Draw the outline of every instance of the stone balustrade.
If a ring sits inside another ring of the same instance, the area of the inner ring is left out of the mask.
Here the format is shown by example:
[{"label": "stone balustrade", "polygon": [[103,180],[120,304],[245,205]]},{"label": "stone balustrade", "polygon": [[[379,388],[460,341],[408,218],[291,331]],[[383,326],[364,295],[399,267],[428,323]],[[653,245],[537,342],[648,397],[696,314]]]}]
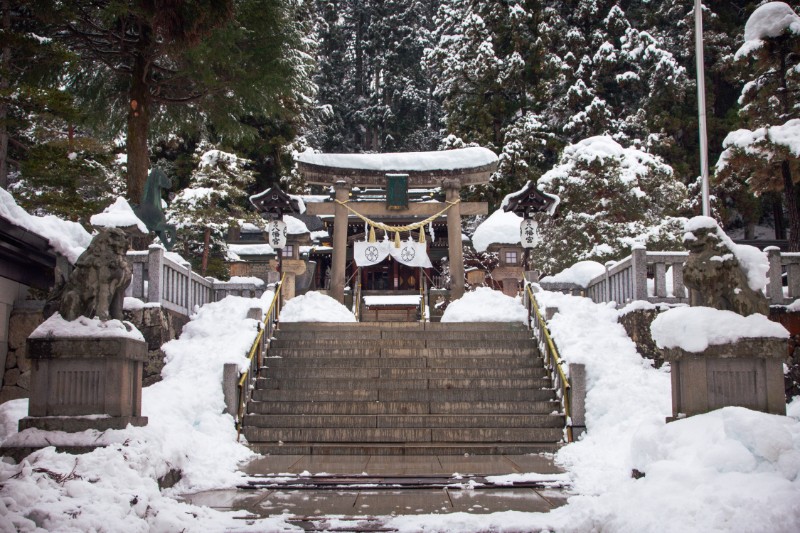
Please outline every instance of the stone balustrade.
[{"label": "stone balustrade", "polygon": [[137,298],[148,303],[159,303],[163,307],[174,312],[188,316],[193,313],[196,306],[201,306],[207,303],[221,300],[230,295],[249,297],[260,297],[266,288],[266,284],[227,282],[220,281],[213,278],[201,276],[192,270],[191,264],[179,261],[179,256],[167,252],[160,246],[152,246],[146,251],[129,251],[126,257],[132,268],[132,281],[126,292],[126,296]]},{"label": "stone balustrade", "polygon": [[[619,261],[606,263],[605,273],[601,274],[590,281],[586,287],[569,283],[540,282],[543,289],[567,292],[588,297],[597,302],[615,301],[619,304],[625,304],[635,300],[644,300],[653,303],[689,303],[689,294],[683,282],[683,265],[688,255],[686,251],[665,252],[649,251],[642,247],[632,249],[631,255]],[[792,302],[800,297],[800,253],[783,253],[776,247],[770,247],[765,250],[768,257],[770,266],[768,274],[769,282],[766,293],[770,305],[784,305]]]}]

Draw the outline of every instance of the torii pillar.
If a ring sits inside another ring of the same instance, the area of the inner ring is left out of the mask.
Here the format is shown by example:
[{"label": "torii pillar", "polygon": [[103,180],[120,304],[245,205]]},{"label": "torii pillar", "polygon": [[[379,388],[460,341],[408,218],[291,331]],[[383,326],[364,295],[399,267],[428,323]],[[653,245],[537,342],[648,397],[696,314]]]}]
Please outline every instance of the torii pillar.
[{"label": "torii pillar", "polygon": [[447,212],[448,243],[449,255],[449,266],[451,279],[450,288],[451,300],[460,299],[464,293],[464,273],[461,212],[459,200],[461,184],[458,179],[447,179],[442,181],[442,186],[445,190],[447,202],[452,203]]},{"label": "torii pillar", "polygon": [[[344,304],[344,293],[348,227],[348,209],[343,205],[336,203],[334,209],[334,228],[330,291],[330,296]],[[338,180],[334,185],[335,199],[339,202],[348,202],[353,182],[349,179]]]}]

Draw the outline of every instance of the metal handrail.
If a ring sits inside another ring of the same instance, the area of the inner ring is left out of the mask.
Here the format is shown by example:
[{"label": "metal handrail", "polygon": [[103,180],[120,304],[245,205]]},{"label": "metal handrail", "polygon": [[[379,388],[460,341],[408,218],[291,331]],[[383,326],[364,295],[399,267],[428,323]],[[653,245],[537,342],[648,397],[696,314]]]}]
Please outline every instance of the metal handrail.
[{"label": "metal handrail", "polygon": [[[255,377],[263,363],[263,357],[268,347],[272,334],[277,327],[281,308],[281,290],[285,277],[284,273],[275,288],[275,294],[267,311],[264,315],[262,322],[258,326],[258,332],[248,355],[248,366],[242,373],[238,382],[238,404],[236,421],[237,431],[237,441],[239,440],[243,426],[244,415],[246,404],[249,399]],[[265,342],[267,348],[261,349]],[[265,341],[265,330],[268,334]]]},{"label": "metal handrail", "polygon": [[426,281],[424,273],[424,269],[420,268],[420,271],[424,274],[421,276],[420,291],[420,322],[427,322],[427,316],[426,312],[427,308],[426,299]]},{"label": "metal handrail", "polygon": [[546,363],[548,364],[551,374],[555,373],[560,381],[562,392],[562,403],[567,421],[566,432],[567,430],[567,442],[573,442],[573,434],[571,424],[570,392],[571,387],[563,367],[564,362],[561,358],[549,332],[549,330],[539,308],[530,286],[526,284],[526,288],[527,298],[530,305],[528,312],[529,318],[535,318],[535,329],[533,323],[530,328],[536,330],[540,349],[545,348],[545,352],[547,356]]},{"label": "metal handrail", "polygon": [[356,289],[354,293],[353,306],[353,312],[355,317],[358,322],[361,318],[361,294],[362,290],[361,279],[361,267],[358,267],[358,274],[356,282]]}]

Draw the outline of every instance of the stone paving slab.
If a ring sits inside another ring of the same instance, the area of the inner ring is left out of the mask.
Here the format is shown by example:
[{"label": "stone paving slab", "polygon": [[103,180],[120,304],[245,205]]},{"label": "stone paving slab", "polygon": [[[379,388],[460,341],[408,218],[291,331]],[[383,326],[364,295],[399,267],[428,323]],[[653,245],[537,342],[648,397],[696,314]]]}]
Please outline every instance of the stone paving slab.
[{"label": "stone paving slab", "polygon": [[[256,490],[236,489],[207,491],[183,496],[182,500],[220,510],[243,510],[253,517],[267,517],[281,515],[303,519],[320,519],[326,516],[362,517],[463,512],[478,514],[512,510],[526,512],[546,512],[567,502],[567,494],[561,489],[524,488],[460,490],[451,488],[397,490],[388,487],[356,490],[285,490],[263,489]],[[276,455],[259,457],[241,466],[242,472],[252,476],[289,473],[360,475],[365,473],[381,476],[421,476],[461,474],[496,475],[524,472],[559,473],[564,471],[553,464],[551,455],[431,456],[384,456],[374,455],[354,456]]]}]

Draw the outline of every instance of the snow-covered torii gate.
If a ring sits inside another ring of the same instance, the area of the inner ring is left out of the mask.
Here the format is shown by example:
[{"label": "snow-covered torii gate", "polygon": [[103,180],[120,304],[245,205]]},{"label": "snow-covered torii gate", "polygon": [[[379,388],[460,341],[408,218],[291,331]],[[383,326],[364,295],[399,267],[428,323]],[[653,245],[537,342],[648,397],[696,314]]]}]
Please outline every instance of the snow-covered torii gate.
[{"label": "snow-covered torii gate", "polygon": [[[447,212],[448,250],[451,275],[451,294],[454,299],[462,296],[464,291],[464,275],[461,220],[462,215],[488,214],[488,205],[484,202],[459,202],[461,187],[487,183],[497,167],[498,157],[486,148],[475,147],[435,152],[368,154],[316,154],[305,152],[297,156],[300,171],[307,183],[334,186],[336,203],[307,203],[307,215],[334,215],[333,252],[331,274],[331,296],[343,303],[347,246],[348,210],[345,206],[353,187],[387,188],[390,176],[407,176],[407,188],[412,189],[442,187],[446,194],[446,202],[451,206]],[[402,214],[423,219],[440,212],[444,204],[437,202],[422,202],[388,206],[386,202],[367,202],[358,202],[358,213],[368,217],[380,217]]]}]

